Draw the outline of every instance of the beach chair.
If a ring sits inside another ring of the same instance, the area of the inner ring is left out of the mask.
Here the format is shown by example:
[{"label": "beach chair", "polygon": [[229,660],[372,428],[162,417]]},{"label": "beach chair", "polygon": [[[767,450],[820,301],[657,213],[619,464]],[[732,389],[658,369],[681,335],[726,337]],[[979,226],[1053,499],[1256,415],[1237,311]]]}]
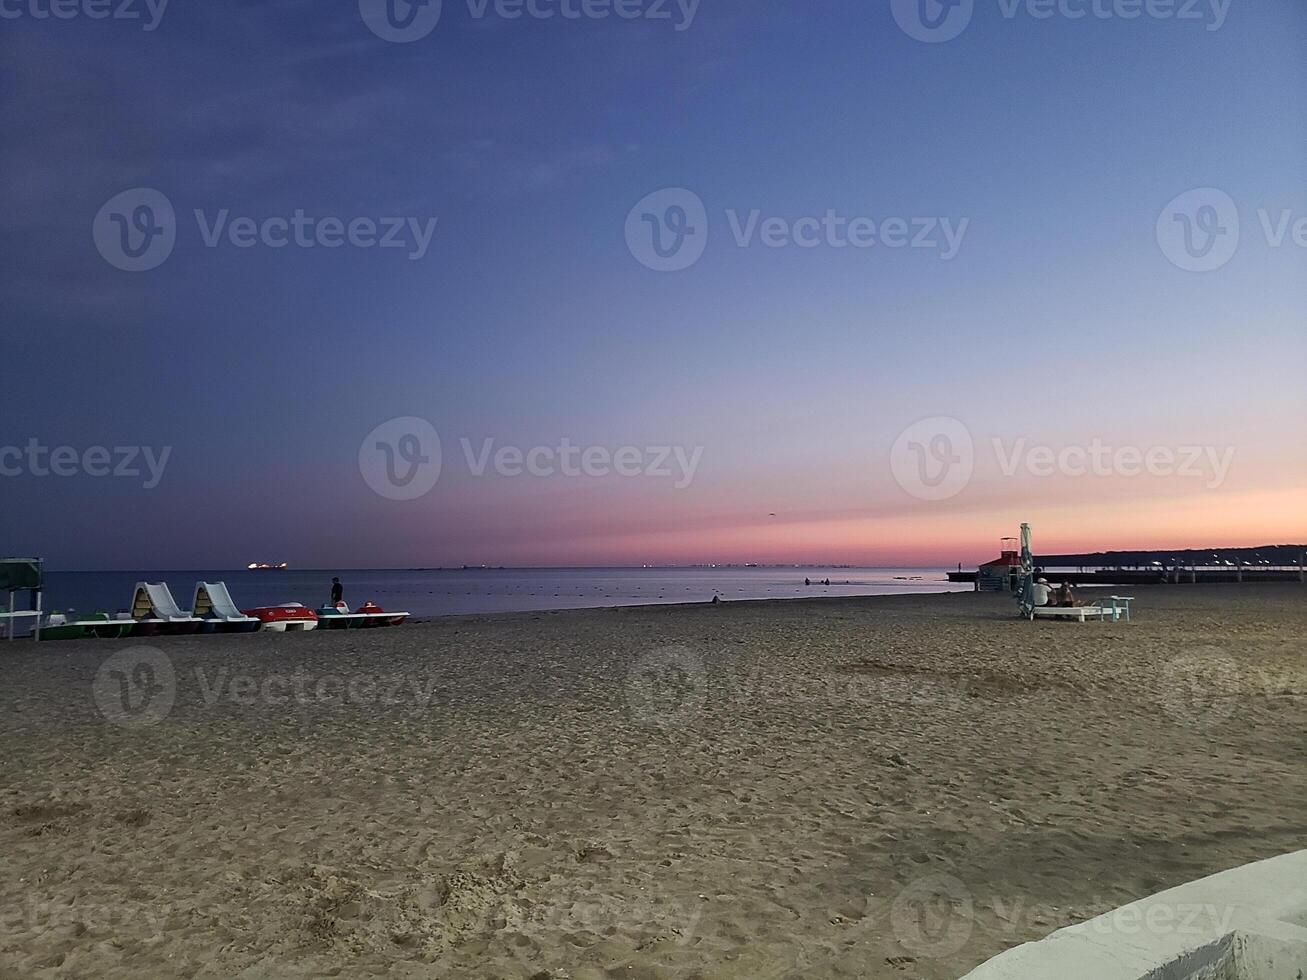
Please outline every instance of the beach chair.
[{"label": "beach chair", "polygon": [[1114,611],[1114,620],[1120,620],[1123,616],[1126,622],[1131,622],[1131,604],[1134,600],[1134,597],[1113,595],[1109,597]]},{"label": "beach chair", "polygon": [[224,582],[209,583],[196,582],[191,615],[199,618],[220,632],[254,632],[260,628],[260,619],[246,615],[239,610],[232,599]]},{"label": "beach chair", "polygon": [[1030,607],[1030,619],[1067,619],[1083,622],[1093,619],[1101,620],[1106,618],[1115,621],[1117,617],[1114,607],[1097,605],[1075,607],[1036,606]]}]

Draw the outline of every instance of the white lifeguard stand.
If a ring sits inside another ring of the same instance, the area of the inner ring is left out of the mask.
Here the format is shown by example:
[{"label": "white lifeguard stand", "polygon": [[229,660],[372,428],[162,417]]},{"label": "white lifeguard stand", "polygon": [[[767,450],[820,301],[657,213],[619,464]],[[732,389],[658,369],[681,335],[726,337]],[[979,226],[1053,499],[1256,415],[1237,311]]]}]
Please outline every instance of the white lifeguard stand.
[{"label": "white lifeguard stand", "polygon": [[[27,617],[35,619],[32,631],[34,638],[39,639],[42,613],[43,573],[43,560],[39,558],[0,558],[0,590],[8,592],[7,611],[0,611],[0,619],[6,620],[5,633],[10,641],[15,638],[15,625],[17,620]],[[28,591],[30,595],[28,606],[22,609],[17,608],[16,594],[21,591]]]}]

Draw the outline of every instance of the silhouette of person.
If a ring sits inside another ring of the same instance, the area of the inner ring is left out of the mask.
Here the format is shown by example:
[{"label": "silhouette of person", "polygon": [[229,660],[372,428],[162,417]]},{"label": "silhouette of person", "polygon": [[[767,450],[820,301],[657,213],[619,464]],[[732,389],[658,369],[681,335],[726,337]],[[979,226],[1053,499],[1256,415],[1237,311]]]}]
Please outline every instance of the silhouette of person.
[{"label": "silhouette of person", "polygon": [[330,604],[335,605],[343,600],[343,587],[338,577],[333,577],[330,598]]}]

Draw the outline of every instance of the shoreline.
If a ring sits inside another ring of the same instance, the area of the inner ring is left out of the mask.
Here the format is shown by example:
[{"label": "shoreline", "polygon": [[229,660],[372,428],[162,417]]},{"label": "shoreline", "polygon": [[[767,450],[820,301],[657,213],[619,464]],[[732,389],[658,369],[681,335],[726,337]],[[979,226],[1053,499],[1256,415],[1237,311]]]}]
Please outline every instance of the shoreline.
[{"label": "shoreline", "polygon": [[[440,574],[413,572],[342,572],[346,601],[354,607],[369,599],[387,610],[405,611],[422,618],[451,615],[559,608],[599,608],[612,606],[709,601],[716,595],[724,599],[858,595],[940,591],[970,588],[947,582],[946,570],[922,573],[895,569],[811,572],[817,579],[830,578],[831,585],[803,584],[803,573],[749,569],[683,571],[638,569],[626,571],[595,570],[504,572],[471,571]],[[313,609],[324,603],[330,578],[311,572],[196,572],[185,574],[156,572],[50,573],[44,603],[49,609],[116,612],[144,579],[168,584],[180,608],[188,608],[195,581],[225,581],[238,608],[247,609],[297,602]]]},{"label": "shoreline", "polygon": [[[1014,620],[1017,600],[1006,593],[979,593],[970,587],[960,589],[920,592],[885,593],[845,596],[814,596],[725,599],[716,604],[711,601],[652,603],[638,603],[604,606],[563,607],[478,613],[455,613],[431,616],[412,616],[407,623],[413,625],[431,625],[453,620],[475,620],[574,613],[704,609],[758,605],[779,605],[893,602],[916,599],[933,600],[961,596],[985,596],[1011,600]],[[1088,590],[1096,594],[1103,589],[1137,589],[1146,597],[1155,590],[1162,593],[1177,590],[1232,590],[1236,595],[1243,589],[1264,589],[1271,590],[1297,588],[1307,599],[1307,586],[1297,582],[1262,582],[1238,584],[1201,582],[1179,584],[1157,583],[1137,586],[1093,585],[1077,586],[1081,590]]]},{"label": "shoreline", "polygon": [[[849,595],[722,599],[717,604],[710,601],[633,603],[602,606],[565,606],[533,609],[423,615],[413,615],[400,627],[389,627],[372,630],[310,631],[315,634],[339,633],[353,636],[387,634],[399,629],[461,621],[476,622],[527,617],[627,612],[679,611],[757,606],[799,606],[808,603],[818,606],[846,604],[893,603],[912,600],[941,601],[946,597],[982,596],[988,599],[1011,602],[1012,618],[1016,619],[1016,599],[1003,592],[976,592],[972,587],[949,590]],[[1143,600],[1155,593],[1164,595],[1209,592],[1227,592],[1234,596],[1250,591],[1264,590],[1288,594],[1292,588],[1307,599],[1307,587],[1298,582],[1200,583],[1153,583],[1137,586],[1085,585],[1076,588],[1096,594],[1105,589],[1134,589],[1142,593]],[[127,637],[117,643],[144,639],[152,642],[196,638],[183,636],[153,636],[149,637]],[[261,634],[204,634],[200,639],[238,639]],[[84,644],[97,642],[90,640],[43,641],[41,642]],[[0,636],[0,655],[4,649],[4,640]],[[31,638],[19,636],[18,641]]]}]

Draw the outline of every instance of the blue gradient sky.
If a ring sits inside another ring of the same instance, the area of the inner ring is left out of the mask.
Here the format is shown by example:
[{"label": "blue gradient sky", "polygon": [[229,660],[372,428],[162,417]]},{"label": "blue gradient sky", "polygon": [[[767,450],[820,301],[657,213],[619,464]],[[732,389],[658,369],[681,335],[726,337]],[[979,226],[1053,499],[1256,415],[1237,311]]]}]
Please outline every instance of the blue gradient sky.
[{"label": "blue gradient sky", "polygon": [[[449,0],[432,36],[408,45],[378,40],[350,2],[173,2],[154,32],[120,20],[0,20],[0,289],[5,317],[2,445],[174,447],[158,487],[125,478],[1,476],[0,552],[44,554],[58,568],[221,567],[267,558],[306,567],[757,561],[935,564],[984,558],[1022,520],[1033,520],[1042,550],[1263,543],[1307,539],[1306,248],[1266,244],[1255,211],[1307,216],[1307,8],[1297,0],[1235,0],[1220,31],[1195,21],[1004,17],[997,2],[979,2],[968,30],[950,43],[922,44],[899,30],[886,2],[810,4],[705,0],[687,31],[666,22],[478,20]],[[236,214],[439,217],[430,253],[415,263],[398,251],[203,247],[191,210]],[[952,216],[970,219],[965,245],[951,262],[923,250],[735,247],[725,209],[776,215]],[[501,445],[703,446],[702,463],[686,489],[660,478],[473,477],[462,462],[459,438]],[[994,439],[1062,445],[1209,446],[1236,451],[1222,484],[1179,476],[1004,476],[988,447]],[[659,274],[637,263],[622,236],[628,210],[663,187],[687,187],[706,202],[711,230],[704,258],[684,272]],[[429,419],[441,435],[445,463],[437,487],[417,501],[394,501],[373,493],[359,472],[359,445],[375,426],[399,415]],[[1178,193],[1210,185],[1238,202],[1244,239],[1230,264],[1211,273],[1184,272],[1166,260],[1153,228]],[[163,191],[180,214],[176,251],[150,272],[120,272],[97,253],[90,225],[111,196],[142,185]],[[906,426],[933,415],[960,419],[977,442],[976,475],[949,500],[919,500],[893,479],[890,449]]]}]

